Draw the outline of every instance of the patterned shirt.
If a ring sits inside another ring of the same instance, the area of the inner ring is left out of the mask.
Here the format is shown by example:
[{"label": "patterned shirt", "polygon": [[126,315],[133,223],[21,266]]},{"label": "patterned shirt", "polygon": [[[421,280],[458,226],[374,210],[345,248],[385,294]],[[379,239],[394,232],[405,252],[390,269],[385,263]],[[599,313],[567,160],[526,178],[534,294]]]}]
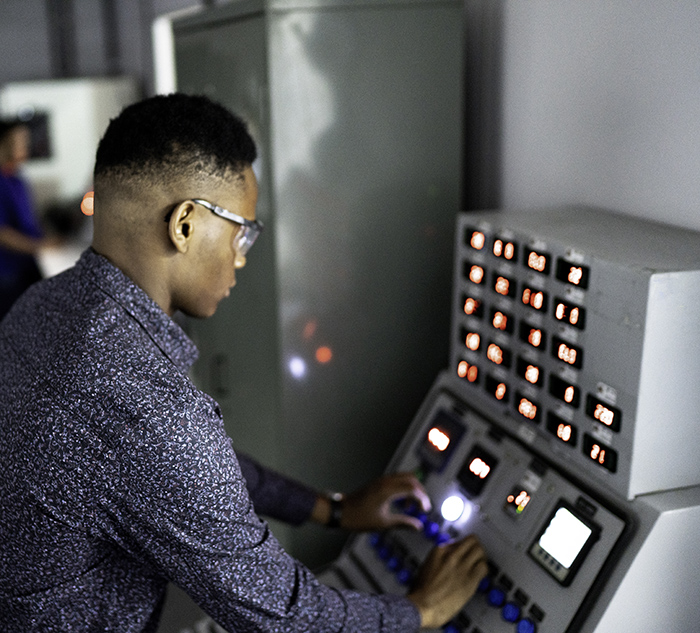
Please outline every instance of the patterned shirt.
[{"label": "patterned shirt", "polygon": [[0,631],[155,631],[168,579],[183,588],[212,617],[230,632],[411,632],[419,628],[419,615],[408,599],[392,596],[371,596],[325,587],[301,564],[285,553],[255,509],[296,523],[308,518],[314,493],[234,453],[216,401],[196,388],[186,373],[196,357],[196,348],[176,323],[116,267],[89,249],[74,268],[29,289],[0,325],[0,621]]}]

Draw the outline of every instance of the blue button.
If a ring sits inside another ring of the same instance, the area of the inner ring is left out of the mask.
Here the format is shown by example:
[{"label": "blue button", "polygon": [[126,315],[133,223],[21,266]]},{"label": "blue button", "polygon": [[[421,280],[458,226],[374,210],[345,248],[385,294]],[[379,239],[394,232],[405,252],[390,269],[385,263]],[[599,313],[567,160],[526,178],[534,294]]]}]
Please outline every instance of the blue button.
[{"label": "blue button", "polygon": [[440,532],[434,537],[434,541],[439,545],[445,544],[451,540],[451,538],[449,534],[445,532]]},{"label": "blue button", "polygon": [[408,585],[412,582],[413,576],[410,570],[403,568],[398,571],[396,575],[398,582],[403,585]]},{"label": "blue button", "polygon": [[443,627],[443,631],[446,633],[461,633],[461,629],[456,625],[452,623],[448,623]]},{"label": "blue button", "polygon": [[505,604],[502,611],[502,618],[508,622],[516,622],[520,619],[521,610],[519,606],[511,602]]},{"label": "blue button", "polygon": [[388,561],[392,554],[391,548],[388,546],[383,546],[378,549],[379,558],[383,560]]},{"label": "blue button", "polygon": [[491,579],[487,576],[481,580],[481,581],[479,585],[478,584],[477,592],[482,593],[486,593],[489,589],[491,585]]},{"label": "blue button", "polygon": [[516,629],[516,633],[536,633],[536,625],[531,620],[527,619],[523,619],[517,624]]},{"label": "blue button", "polygon": [[499,588],[495,588],[490,590],[487,596],[487,600],[488,604],[494,607],[500,607],[504,605],[505,599],[505,592]]},{"label": "blue button", "polygon": [[401,562],[398,557],[394,556],[393,556],[388,559],[386,563],[386,567],[391,571],[397,571],[401,566]]},{"label": "blue button", "polygon": [[438,523],[431,521],[429,521],[424,524],[424,533],[428,538],[432,538],[436,536],[440,531],[440,527]]}]

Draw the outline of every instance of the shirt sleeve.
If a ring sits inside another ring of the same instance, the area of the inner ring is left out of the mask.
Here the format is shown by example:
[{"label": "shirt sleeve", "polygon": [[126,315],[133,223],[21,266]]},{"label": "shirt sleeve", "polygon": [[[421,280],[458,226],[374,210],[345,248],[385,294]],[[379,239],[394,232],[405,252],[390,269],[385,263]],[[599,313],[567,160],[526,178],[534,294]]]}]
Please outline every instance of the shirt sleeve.
[{"label": "shirt sleeve", "polygon": [[309,519],[318,493],[309,487],[263,466],[246,454],[236,451],[239,464],[247,485],[247,488],[257,514],[280,520],[293,525],[300,525]]},{"label": "shirt sleeve", "polygon": [[[101,493],[102,504],[113,494],[93,528],[101,538],[108,538],[141,563],[180,586],[226,630],[266,633],[410,633],[419,629],[419,615],[413,604],[403,597],[372,595],[330,588],[320,583],[306,567],[285,552],[264,521],[258,517],[246,481],[223,425],[216,404],[201,393],[183,395],[183,407],[167,407],[167,414],[158,412],[164,401],[157,398],[141,402],[137,419],[130,421],[122,435],[116,485]],[[252,488],[258,492],[267,488],[267,483],[258,481]],[[244,460],[247,473],[252,473],[250,461]],[[254,469],[268,478],[268,471]]]}]

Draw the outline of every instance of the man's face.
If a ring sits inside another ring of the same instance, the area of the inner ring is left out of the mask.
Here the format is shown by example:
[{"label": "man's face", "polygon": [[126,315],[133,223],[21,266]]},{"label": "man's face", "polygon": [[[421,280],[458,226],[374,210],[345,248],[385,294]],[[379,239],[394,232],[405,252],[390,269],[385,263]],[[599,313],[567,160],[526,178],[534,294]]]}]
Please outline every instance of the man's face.
[{"label": "man's face", "polygon": [[[236,270],[245,266],[245,259],[237,252],[237,239],[241,226],[236,223],[218,216],[202,206],[198,205],[189,263],[189,283],[182,293],[180,309],[187,314],[197,317],[208,317],[214,314],[220,301],[228,296],[236,281]],[[247,167],[244,172],[244,183],[232,178],[202,195],[208,201],[250,220],[254,220],[258,191],[256,178],[251,168]]]}]

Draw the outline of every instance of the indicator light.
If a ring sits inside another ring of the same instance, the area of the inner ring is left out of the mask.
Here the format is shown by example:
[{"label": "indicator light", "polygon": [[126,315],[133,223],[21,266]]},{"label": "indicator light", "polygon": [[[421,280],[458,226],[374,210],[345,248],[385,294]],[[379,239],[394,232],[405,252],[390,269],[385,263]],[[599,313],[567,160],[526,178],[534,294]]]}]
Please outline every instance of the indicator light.
[{"label": "indicator light", "polygon": [[484,247],[485,243],[485,236],[483,232],[477,231],[472,231],[469,241],[470,246],[476,250],[480,250]]},{"label": "indicator light", "polygon": [[433,427],[428,434],[428,439],[431,444],[438,450],[442,452],[446,450],[450,443],[450,438],[446,434],[436,427]]},{"label": "indicator light", "polygon": [[456,521],[462,517],[466,508],[466,501],[459,495],[453,495],[446,498],[442,504],[440,512],[443,518],[447,521]]}]

